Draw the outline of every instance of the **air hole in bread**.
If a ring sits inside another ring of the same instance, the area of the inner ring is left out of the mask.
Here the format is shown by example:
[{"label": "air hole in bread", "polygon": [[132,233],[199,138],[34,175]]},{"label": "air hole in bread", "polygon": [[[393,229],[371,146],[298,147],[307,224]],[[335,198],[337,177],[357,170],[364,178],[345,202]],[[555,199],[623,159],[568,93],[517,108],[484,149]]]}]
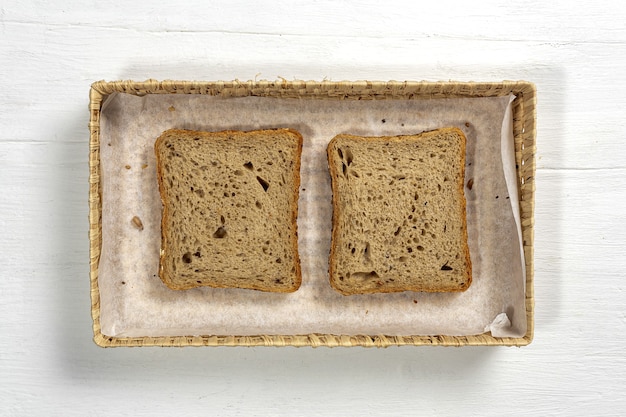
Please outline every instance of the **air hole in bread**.
[{"label": "air hole in bread", "polygon": [[192,262],[191,253],[187,252],[184,255],[183,253],[182,260],[183,262],[188,264]]},{"label": "air hole in bread", "polygon": [[261,209],[262,207],[262,203],[258,201],[257,200],[255,204],[258,209]]},{"label": "air hole in bread", "polygon": [[259,183],[260,183],[263,188],[266,193],[269,187],[269,183],[262,178],[258,176],[256,178]]},{"label": "air hole in bread", "polygon": [[281,258],[277,258],[276,261],[276,263],[280,263],[278,264],[282,263],[282,259]]},{"label": "air hole in bread", "polygon": [[248,163],[244,163],[243,166],[249,170],[251,170],[251,172],[254,168],[252,162],[246,162]]},{"label": "air hole in bread", "polygon": [[404,256],[402,256],[398,258],[399,263],[400,262],[404,262],[403,263],[407,261],[407,258]]},{"label": "air hole in bread", "polygon": [[363,254],[364,254],[364,258],[366,262],[369,262],[371,258],[370,248],[370,244],[368,241],[365,246]]},{"label": "air hole in bread", "polygon": [[424,247],[420,245],[419,245],[415,248],[419,251],[424,251]]},{"label": "air hole in bread", "polygon": [[222,226],[221,226],[214,232],[213,237],[213,238],[217,238],[221,239],[226,237],[227,233],[225,228]]},{"label": "air hole in bread", "polygon": [[446,262],[441,268],[441,270],[445,271],[449,271],[454,269],[448,265],[448,262]]},{"label": "air hole in bread", "polygon": [[343,153],[341,149],[339,148],[338,147],[337,152],[338,154],[341,159],[343,159]]},{"label": "air hole in bread", "polygon": [[351,275],[353,279],[359,280],[374,279],[378,279],[379,277],[378,273],[375,271],[372,271],[368,272],[356,272]]},{"label": "air hole in bread", "polygon": [[400,233],[401,228],[400,225],[394,233],[394,236],[398,236],[399,232]]},{"label": "air hole in bread", "polygon": [[353,160],[353,155],[350,149],[348,148],[347,147],[345,154],[345,159],[348,166],[349,166],[352,164]]},{"label": "air hole in bread", "polygon": [[239,170],[235,170],[234,173],[236,176],[240,176],[243,175],[243,171]]},{"label": "air hole in bread", "polygon": [[342,162],[342,174],[345,176],[343,177],[347,176],[347,168],[346,164]]}]

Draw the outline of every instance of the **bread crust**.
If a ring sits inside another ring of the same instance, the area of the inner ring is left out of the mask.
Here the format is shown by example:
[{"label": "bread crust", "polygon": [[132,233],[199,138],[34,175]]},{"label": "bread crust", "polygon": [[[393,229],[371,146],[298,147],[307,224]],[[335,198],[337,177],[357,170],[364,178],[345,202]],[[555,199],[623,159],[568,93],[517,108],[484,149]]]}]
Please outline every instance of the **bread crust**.
[{"label": "bread crust", "polygon": [[205,283],[197,285],[190,283],[186,285],[177,283],[171,272],[165,270],[165,262],[168,252],[167,240],[169,211],[170,203],[164,185],[163,165],[159,149],[163,141],[172,134],[179,135],[222,137],[226,137],[233,134],[264,135],[275,133],[287,133],[293,135],[297,138],[297,146],[296,157],[293,162],[293,186],[291,191],[293,196],[290,207],[291,215],[291,224],[295,232],[291,237],[291,247],[294,258],[295,270],[294,285],[290,287],[273,286],[261,285],[254,281],[246,284],[243,288],[268,292],[290,293],[295,291],[300,287],[302,280],[301,266],[298,250],[298,237],[297,226],[299,191],[301,179],[300,173],[303,138],[298,131],[288,128],[277,128],[249,131],[225,130],[217,132],[209,132],[179,129],[171,129],[165,132],[156,139],[154,146],[156,158],[158,187],[162,203],[161,232],[161,241],[159,261],[159,277],[167,287],[173,290],[185,290],[205,286],[210,286],[216,288],[233,288],[232,286],[215,283]]},{"label": "bread crust", "polygon": [[[331,242],[329,257],[329,279],[331,287],[338,292],[344,295],[387,293],[406,291],[433,292],[464,292],[470,287],[472,280],[472,269],[470,253],[468,242],[466,202],[464,189],[465,181],[466,138],[463,132],[454,126],[428,131],[415,135],[386,136],[370,137],[358,136],[347,134],[341,134],[334,137],[327,146],[327,160],[331,177],[332,203],[333,208]],[[459,155],[460,176],[457,185],[460,197],[459,202],[461,207],[463,244],[462,248],[467,267],[464,272],[465,279],[464,285],[444,290],[430,287],[408,285],[401,289],[387,287],[375,288],[353,288],[347,290],[340,286],[336,279],[337,242],[339,238],[338,218],[339,208],[338,200],[339,188],[338,179],[339,173],[334,159],[336,155],[336,142],[345,139],[369,142],[400,142],[409,138],[425,139],[435,135],[452,134],[462,137],[461,145],[462,149]]]}]

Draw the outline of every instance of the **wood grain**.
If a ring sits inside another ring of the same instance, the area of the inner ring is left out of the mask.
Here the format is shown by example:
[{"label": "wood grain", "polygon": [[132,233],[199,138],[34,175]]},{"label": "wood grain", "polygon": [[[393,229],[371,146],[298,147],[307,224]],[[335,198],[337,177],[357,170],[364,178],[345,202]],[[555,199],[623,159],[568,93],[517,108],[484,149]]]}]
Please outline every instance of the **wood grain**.
[{"label": "wood grain", "polygon": [[[508,415],[621,415],[626,407],[626,362],[623,346],[626,341],[626,298],[624,288],[626,225],[626,168],[624,100],[626,64],[626,9],[616,1],[599,3],[530,1],[515,4],[492,1],[475,4],[442,1],[419,6],[409,2],[249,2],[241,0],[208,4],[195,0],[179,6],[164,2],[20,2],[9,0],[0,4],[0,376],[0,410],[2,415],[196,415],[415,415]],[[259,348],[207,349],[99,349],[93,344],[89,303],[87,218],[88,86],[98,79],[277,79],[478,80],[526,79],[538,87],[538,127],[535,274],[536,320],[534,343],[524,348],[263,349]]]}]

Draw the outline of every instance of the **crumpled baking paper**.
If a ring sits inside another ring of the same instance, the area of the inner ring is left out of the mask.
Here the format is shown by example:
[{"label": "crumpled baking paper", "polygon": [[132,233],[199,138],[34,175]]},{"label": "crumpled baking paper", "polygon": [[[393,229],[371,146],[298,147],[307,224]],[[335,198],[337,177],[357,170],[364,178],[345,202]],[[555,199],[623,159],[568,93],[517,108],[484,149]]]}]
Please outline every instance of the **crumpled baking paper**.
[{"label": "crumpled baking paper", "polygon": [[[511,104],[513,97],[409,100],[404,99],[370,100],[287,99],[254,97],[234,98],[200,95],[147,95],[142,97],[118,93],[108,97],[101,111],[102,246],[98,280],[100,295],[100,322],[103,335],[120,337],[204,335],[310,334],[471,335],[490,331],[495,336],[523,336],[526,332],[524,293],[524,266],[519,215],[519,206],[512,133]],[[298,292],[287,294],[264,293],[250,290],[202,288],[180,291],[169,290],[158,277],[161,205],[156,176],[154,141],[165,129],[176,128],[214,131],[225,130],[249,130],[289,126],[304,136],[298,226],[303,282]],[[466,188],[469,244],[473,269],[473,285],[464,293],[402,293],[343,296],[333,290],[328,283],[328,257],[330,245],[332,212],[330,179],[326,159],[326,145],[335,134],[344,133],[367,136],[412,134],[447,126],[459,127],[468,137],[466,172],[466,182],[472,179],[472,189]]]}]

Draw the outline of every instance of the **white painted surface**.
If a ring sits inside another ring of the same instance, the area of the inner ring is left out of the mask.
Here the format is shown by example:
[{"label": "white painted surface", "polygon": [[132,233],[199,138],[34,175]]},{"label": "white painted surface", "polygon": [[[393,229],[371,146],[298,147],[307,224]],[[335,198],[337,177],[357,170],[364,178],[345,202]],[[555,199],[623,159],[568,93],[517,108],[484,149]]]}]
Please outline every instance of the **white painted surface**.
[{"label": "white painted surface", "polygon": [[[371,1],[351,5],[341,1],[253,2],[191,2],[182,7],[170,2],[67,2],[3,0],[0,9],[0,415],[135,415],[508,415],[623,415],[626,409],[626,298],[624,279],[626,267],[626,152],[624,144],[626,98],[626,9],[617,2],[484,2],[480,5],[440,1],[429,5]],[[101,79],[274,79],[280,76],[288,79],[475,80],[526,79],[538,86],[538,153],[536,227],[536,330],[534,343],[524,348],[462,348],[316,349],[274,348],[100,349],[92,343],[88,277],[87,200],[87,95],[90,82]]]}]

